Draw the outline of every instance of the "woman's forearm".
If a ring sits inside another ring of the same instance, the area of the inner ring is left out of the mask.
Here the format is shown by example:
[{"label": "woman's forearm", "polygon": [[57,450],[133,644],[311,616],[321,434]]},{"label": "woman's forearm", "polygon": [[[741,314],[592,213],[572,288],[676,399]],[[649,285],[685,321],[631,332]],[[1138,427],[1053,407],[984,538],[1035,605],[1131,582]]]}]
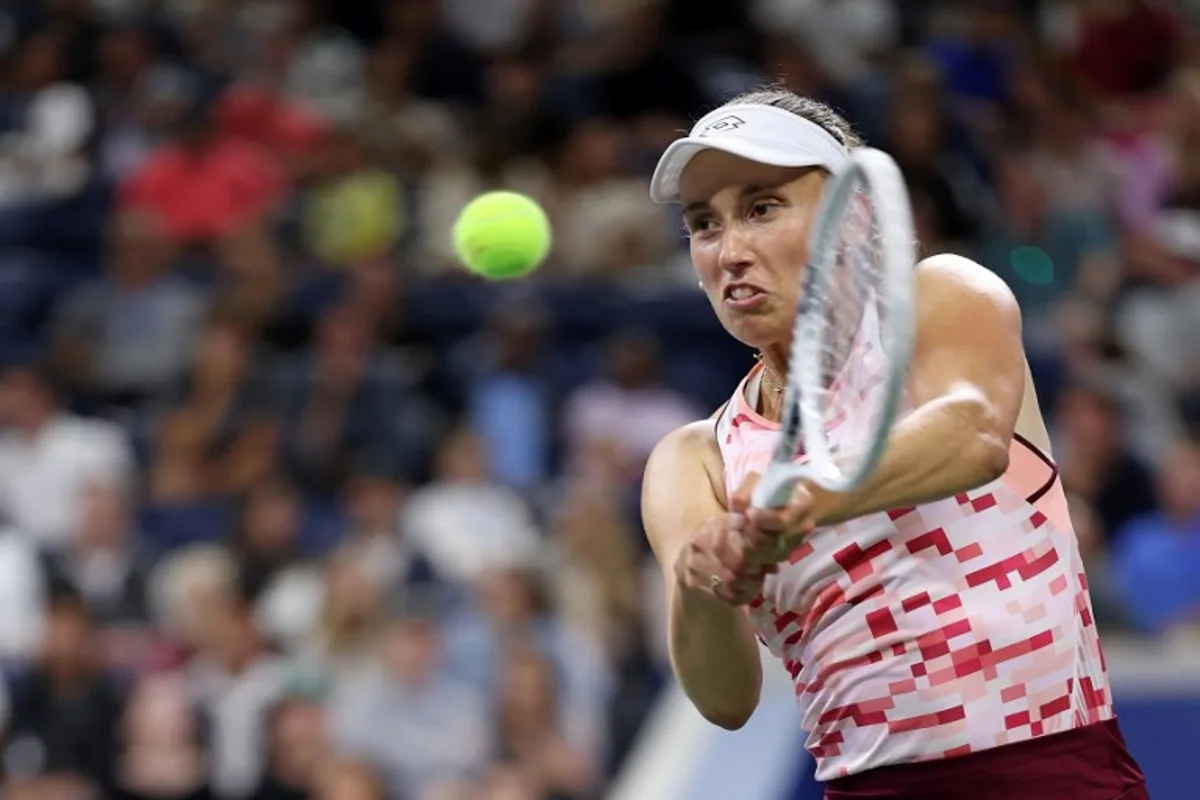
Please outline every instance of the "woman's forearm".
[{"label": "woman's forearm", "polygon": [[758,705],[762,680],[761,664],[757,641],[745,609],[729,605],[714,597],[685,587],[676,582],[672,587],[669,626],[670,655],[677,678],[694,705],[712,723],[731,730],[742,727]]},{"label": "woman's forearm", "polygon": [[815,504],[816,524],[825,526],[873,513],[935,501],[980,486],[997,478],[1007,469],[1011,434],[1006,435],[991,415],[990,407],[983,399],[968,392],[946,396],[922,405],[895,424],[879,463],[864,485],[849,493],[828,493],[817,490]]}]

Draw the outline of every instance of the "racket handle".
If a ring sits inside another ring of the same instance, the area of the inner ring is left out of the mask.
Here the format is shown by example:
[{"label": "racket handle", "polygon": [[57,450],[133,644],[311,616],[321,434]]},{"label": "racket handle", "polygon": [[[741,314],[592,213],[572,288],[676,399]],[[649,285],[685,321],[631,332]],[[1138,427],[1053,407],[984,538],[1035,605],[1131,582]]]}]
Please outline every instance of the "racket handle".
[{"label": "racket handle", "polygon": [[780,508],[786,505],[791,497],[795,481],[799,476],[795,469],[781,469],[773,463],[761,477],[754,490],[751,500],[754,507],[763,508]]}]

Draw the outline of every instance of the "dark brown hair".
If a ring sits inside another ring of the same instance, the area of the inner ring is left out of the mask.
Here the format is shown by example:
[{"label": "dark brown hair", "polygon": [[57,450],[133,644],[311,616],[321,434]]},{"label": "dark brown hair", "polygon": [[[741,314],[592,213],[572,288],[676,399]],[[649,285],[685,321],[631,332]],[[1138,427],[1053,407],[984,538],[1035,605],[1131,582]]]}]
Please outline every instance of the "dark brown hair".
[{"label": "dark brown hair", "polygon": [[831,135],[848,149],[864,146],[864,142],[856,133],[848,121],[833,108],[817,100],[799,95],[784,88],[772,86],[762,88],[741,94],[728,101],[723,105],[766,105],[790,112],[819,126]]}]

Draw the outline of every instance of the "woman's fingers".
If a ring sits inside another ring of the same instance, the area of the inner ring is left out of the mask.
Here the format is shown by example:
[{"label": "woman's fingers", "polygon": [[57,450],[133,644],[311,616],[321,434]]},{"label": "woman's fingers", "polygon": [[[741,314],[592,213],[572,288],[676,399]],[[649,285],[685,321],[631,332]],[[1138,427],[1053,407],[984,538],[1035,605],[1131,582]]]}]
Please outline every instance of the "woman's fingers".
[{"label": "woman's fingers", "polygon": [[746,514],[749,527],[743,536],[752,548],[752,557],[765,562],[775,563],[786,559],[807,535],[811,533],[814,527],[812,515],[812,494],[802,485],[798,484],[793,491],[791,499],[787,505],[778,509],[749,509]]}]

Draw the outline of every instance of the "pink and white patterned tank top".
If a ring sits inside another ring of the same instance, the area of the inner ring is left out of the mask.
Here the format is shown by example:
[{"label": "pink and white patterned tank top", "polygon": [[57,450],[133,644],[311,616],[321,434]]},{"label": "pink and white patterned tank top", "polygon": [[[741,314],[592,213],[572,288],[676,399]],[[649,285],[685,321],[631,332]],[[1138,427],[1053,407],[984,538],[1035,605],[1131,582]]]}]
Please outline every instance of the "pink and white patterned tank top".
[{"label": "pink and white patterned tank top", "polygon": [[[1010,466],[1000,480],[941,501],[874,514],[816,531],[765,584],[749,611],[760,638],[790,672],[819,780],[827,780],[882,766],[953,757],[1109,719],[1114,713],[1083,568],[1056,466],[1033,445],[1018,437],[1012,444]],[[766,470],[780,427],[757,414],[745,395],[753,370],[717,418],[717,430],[727,489],[732,494],[748,474]]]}]

